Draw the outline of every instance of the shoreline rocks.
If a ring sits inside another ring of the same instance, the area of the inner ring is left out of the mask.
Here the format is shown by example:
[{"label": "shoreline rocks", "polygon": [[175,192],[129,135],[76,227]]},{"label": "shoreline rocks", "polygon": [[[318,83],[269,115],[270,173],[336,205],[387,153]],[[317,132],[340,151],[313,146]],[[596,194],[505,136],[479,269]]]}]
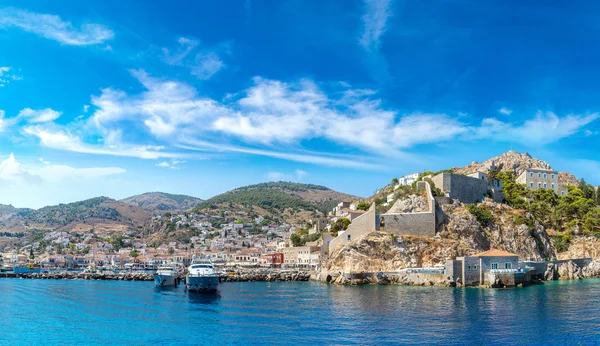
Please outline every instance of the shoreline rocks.
[{"label": "shoreline rocks", "polygon": [[12,278],[35,279],[67,280],[73,280],[77,279],[86,280],[100,280],[123,281],[153,281],[153,274],[149,273],[130,273],[108,274],[103,274],[99,273],[95,274],[87,273],[64,272],[62,273],[24,273],[20,274],[10,273],[4,273],[0,274],[0,278]]},{"label": "shoreline rocks", "polygon": [[[10,273],[0,273],[0,278],[44,279],[57,280],[100,280],[123,281],[153,281],[153,273],[130,273],[108,274],[98,274],[67,272],[59,273],[24,273],[20,274]],[[286,272],[271,272],[267,273],[253,272],[244,272],[233,274],[225,274],[220,277],[220,282],[282,282],[305,281],[309,281],[311,277],[311,272],[305,271]]]}]

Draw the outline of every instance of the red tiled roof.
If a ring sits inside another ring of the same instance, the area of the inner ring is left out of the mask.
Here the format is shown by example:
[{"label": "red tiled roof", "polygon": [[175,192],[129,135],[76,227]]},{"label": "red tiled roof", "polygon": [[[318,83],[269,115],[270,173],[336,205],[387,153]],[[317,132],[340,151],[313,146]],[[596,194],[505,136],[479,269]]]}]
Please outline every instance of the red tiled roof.
[{"label": "red tiled roof", "polygon": [[518,255],[501,250],[493,249],[473,255],[475,257],[509,257],[513,256],[518,257]]}]

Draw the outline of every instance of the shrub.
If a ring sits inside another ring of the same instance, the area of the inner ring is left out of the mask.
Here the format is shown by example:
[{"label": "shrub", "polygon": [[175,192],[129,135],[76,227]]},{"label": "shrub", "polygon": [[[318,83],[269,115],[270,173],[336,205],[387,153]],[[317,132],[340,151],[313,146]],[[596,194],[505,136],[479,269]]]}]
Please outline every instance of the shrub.
[{"label": "shrub", "polygon": [[360,202],[357,206],[357,210],[361,210],[368,211],[370,207],[370,203],[363,201],[364,202]]},{"label": "shrub", "polygon": [[469,204],[468,207],[469,212],[473,215],[482,226],[486,227],[491,224],[493,220],[493,216],[492,212],[488,210],[484,207],[473,204]]},{"label": "shrub", "polygon": [[555,247],[558,252],[564,252],[568,251],[569,248],[572,240],[572,238],[571,234],[567,232],[563,235],[558,235],[552,236],[552,239]]}]

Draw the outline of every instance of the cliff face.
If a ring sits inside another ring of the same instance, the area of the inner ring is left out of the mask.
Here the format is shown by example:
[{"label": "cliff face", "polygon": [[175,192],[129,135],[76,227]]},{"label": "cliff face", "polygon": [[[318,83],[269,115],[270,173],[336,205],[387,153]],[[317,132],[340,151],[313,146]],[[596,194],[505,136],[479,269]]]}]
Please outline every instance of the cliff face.
[{"label": "cliff face", "polygon": [[518,211],[507,206],[488,201],[479,205],[492,213],[492,221],[483,227],[465,205],[454,200],[454,204],[440,205],[441,230],[435,238],[428,238],[416,236],[395,236],[381,232],[371,233],[350,243],[333,253],[323,267],[324,271],[352,273],[361,272],[394,271],[413,267],[431,267],[437,264],[445,264],[445,261],[454,257],[469,255],[494,248],[518,254],[521,259],[541,260],[548,258],[556,257],[556,253],[544,228],[536,223],[531,226],[515,223],[515,220],[522,220],[528,215],[520,215]]}]

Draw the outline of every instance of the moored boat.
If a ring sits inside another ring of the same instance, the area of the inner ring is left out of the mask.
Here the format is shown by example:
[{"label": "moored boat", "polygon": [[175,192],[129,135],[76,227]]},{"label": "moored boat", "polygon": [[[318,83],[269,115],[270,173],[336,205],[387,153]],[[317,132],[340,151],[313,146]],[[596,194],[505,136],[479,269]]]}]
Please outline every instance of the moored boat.
[{"label": "moored boat", "polygon": [[192,292],[206,293],[216,292],[219,282],[219,275],[215,272],[213,263],[209,260],[194,260],[188,268],[188,273],[186,276],[186,289]]},{"label": "moored boat", "polygon": [[171,264],[158,267],[157,271],[154,275],[154,279],[155,285],[159,287],[176,286],[178,282],[180,274],[179,268],[178,268],[177,264]]}]

